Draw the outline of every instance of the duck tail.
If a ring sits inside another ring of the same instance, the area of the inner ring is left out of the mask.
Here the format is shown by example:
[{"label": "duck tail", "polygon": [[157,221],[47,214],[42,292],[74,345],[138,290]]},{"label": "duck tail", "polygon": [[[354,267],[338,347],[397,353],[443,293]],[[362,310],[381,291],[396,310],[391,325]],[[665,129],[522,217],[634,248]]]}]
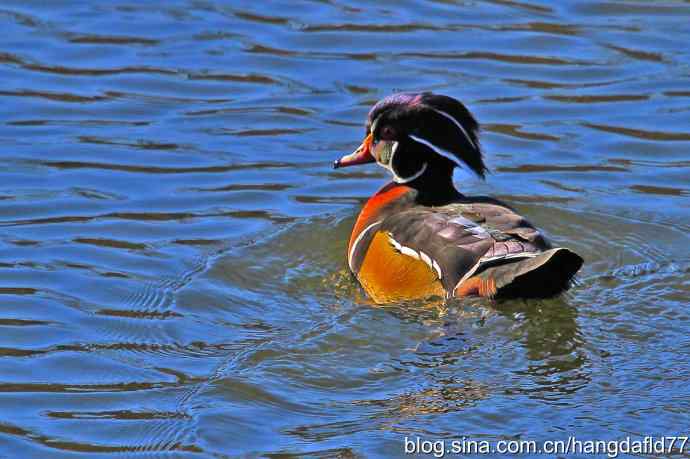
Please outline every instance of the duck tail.
[{"label": "duck tail", "polygon": [[569,289],[572,284],[574,277],[583,264],[583,259],[574,252],[566,248],[555,248],[543,252],[534,257],[512,260],[503,264],[488,267],[473,276],[469,281],[479,286],[471,293],[498,298],[548,298],[559,294]]}]

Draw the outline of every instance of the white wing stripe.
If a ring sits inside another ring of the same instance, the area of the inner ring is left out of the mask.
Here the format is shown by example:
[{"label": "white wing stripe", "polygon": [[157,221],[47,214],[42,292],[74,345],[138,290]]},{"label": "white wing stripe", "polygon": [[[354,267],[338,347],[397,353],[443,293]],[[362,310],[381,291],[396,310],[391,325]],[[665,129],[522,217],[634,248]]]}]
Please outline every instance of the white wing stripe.
[{"label": "white wing stripe", "polygon": [[403,254],[422,261],[426,264],[437,273],[439,279],[442,279],[442,274],[441,269],[438,263],[425,253],[420,251],[419,253],[413,249],[402,245],[393,238],[391,234],[389,234],[389,240],[394,247]]},{"label": "white wing stripe", "polygon": [[439,280],[440,279],[442,279],[442,272],[440,267],[438,263],[434,260],[433,261],[433,267],[436,272],[437,272]]},{"label": "white wing stripe", "polygon": [[402,246],[389,234],[389,240],[393,246],[394,246],[397,251],[401,251]]},{"label": "white wing stripe", "polygon": [[419,260],[419,256],[416,251],[408,247],[402,245],[401,249],[401,253],[405,255],[409,256],[415,259]]},{"label": "white wing stripe", "polygon": [[433,266],[431,258],[425,253],[421,251],[420,252],[420,258],[431,268],[433,268]]},{"label": "white wing stripe", "polygon": [[477,262],[456,284],[453,290],[453,294],[457,288],[468,279],[473,276],[477,269],[488,262],[500,259],[523,258],[531,258],[536,257],[539,253],[534,252],[534,253],[525,252],[517,254],[510,254],[501,256],[481,258]]}]

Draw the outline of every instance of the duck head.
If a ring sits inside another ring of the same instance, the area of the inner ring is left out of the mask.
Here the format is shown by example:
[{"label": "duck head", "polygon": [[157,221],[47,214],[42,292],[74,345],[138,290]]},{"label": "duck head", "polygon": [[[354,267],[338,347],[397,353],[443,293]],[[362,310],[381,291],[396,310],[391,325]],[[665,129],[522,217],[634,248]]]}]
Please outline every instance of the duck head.
[{"label": "duck head", "polygon": [[411,93],[393,94],[376,103],[370,111],[367,119],[365,140],[354,152],[335,161],[334,168],[344,167],[374,162],[391,172],[395,182],[410,184],[427,182],[436,178],[451,177],[455,167],[464,165],[482,178],[487,171],[478,140],[478,123],[464,105],[452,97],[425,92],[417,94]]}]

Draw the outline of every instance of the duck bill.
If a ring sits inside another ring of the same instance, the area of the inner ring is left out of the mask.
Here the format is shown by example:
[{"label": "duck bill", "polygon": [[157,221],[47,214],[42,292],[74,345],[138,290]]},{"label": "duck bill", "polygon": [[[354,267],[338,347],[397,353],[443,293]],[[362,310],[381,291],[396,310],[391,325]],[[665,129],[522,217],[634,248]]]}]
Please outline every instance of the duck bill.
[{"label": "duck bill", "polygon": [[335,161],[333,165],[334,169],[368,163],[375,162],[375,159],[371,152],[372,134],[369,134],[363,142],[354,152]]}]

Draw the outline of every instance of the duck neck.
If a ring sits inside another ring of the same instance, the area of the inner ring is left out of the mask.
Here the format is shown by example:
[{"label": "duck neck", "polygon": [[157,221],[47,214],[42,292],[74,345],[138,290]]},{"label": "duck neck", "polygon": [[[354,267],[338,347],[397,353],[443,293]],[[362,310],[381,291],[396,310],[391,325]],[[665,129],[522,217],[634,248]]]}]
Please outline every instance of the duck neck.
[{"label": "duck neck", "polygon": [[420,204],[430,206],[436,206],[446,204],[462,197],[462,193],[458,192],[453,183],[453,167],[440,167],[431,163],[423,175],[406,185],[417,190],[418,194],[416,201]]}]

